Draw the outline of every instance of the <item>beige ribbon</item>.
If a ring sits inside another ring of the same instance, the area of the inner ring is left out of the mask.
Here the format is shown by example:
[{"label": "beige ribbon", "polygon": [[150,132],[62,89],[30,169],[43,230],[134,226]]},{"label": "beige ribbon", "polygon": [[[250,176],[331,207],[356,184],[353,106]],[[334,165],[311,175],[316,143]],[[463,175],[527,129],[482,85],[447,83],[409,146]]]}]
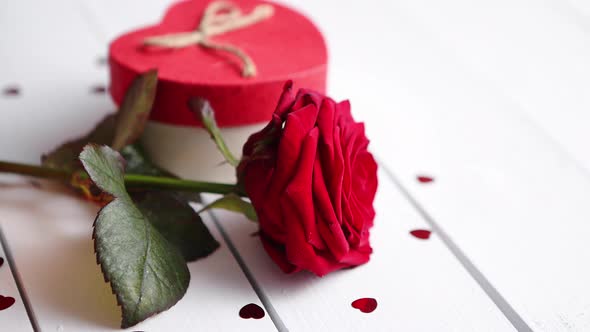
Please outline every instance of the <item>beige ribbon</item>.
[{"label": "beige ribbon", "polygon": [[244,28],[255,24],[263,20],[270,18],[274,13],[274,8],[268,4],[257,5],[250,13],[245,14],[236,6],[230,2],[222,1],[213,1],[206,8],[202,18],[198,27],[195,31],[191,32],[180,33],[149,37],[144,40],[144,44],[147,45],[171,48],[184,48],[193,45],[199,45],[202,47],[220,51],[224,51],[233,54],[243,62],[242,77],[250,77],[255,76],[257,72],[255,64],[249,56],[242,50],[235,46],[227,44],[218,44],[209,40],[209,37],[222,34],[230,31]]}]

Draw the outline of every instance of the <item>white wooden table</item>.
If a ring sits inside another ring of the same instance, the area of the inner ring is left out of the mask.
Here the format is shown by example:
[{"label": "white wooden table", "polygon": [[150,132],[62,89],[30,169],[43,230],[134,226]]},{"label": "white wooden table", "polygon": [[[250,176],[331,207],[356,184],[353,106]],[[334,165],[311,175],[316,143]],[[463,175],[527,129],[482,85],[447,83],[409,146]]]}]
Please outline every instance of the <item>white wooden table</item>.
[{"label": "white wooden table", "polygon": [[[351,98],[355,117],[366,121],[373,150],[380,161],[380,186],[376,202],[377,216],[372,237],[375,253],[368,265],[318,278],[309,274],[283,275],[266,255],[257,238],[249,235],[257,229],[236,214],[216,212],[206,222],[223,246],[209,258],[190,264],[192,279],[188,293],[175,307],[128,330],[153,331],[559,331],[590,331],[590,133],[590,2],[581,0],[450,0],[283,1],[309,14],[326,34],[330,51],[329,91],[335,99]],[[108,71],[102,60],[106,55],[108,41],[124,31],[159,20],[169,0],[0,0],[0,159],[36,163],[40,155],[64,140],[81,135],[114,107],[107,95],[93,92],[108,84]],[[81,201],[50,182],[31,183],[28,179],[3,176],[0,187],[0,257],[6,259],[0,269],[0,308],[6,296],[16,299],[12,306],[0,312],[0,331],[95,331],[118,330],[119,310],[95,263],[90,234],[96,207]],[[267,313],[261,320],[239,318],[238,311],[249,302],[261,305]],[[351,302],[365,296],[379,301],[375,311],[367,315],[351,307]],[[414,230],[432,230],[432,237],[420,240],[409,233]],[[431,176],[434,182],[421,183],[416,176]]]}]

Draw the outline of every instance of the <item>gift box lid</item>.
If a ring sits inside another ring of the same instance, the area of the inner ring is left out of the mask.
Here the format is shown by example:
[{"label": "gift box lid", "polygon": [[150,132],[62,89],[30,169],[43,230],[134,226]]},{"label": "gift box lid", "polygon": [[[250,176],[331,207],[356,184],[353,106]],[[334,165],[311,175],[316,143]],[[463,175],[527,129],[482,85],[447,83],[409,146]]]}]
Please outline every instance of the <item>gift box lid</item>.
[{"label": "gift box lid", "polygon": [[[190,98],[195,96],[207,98],[215,110],[218,124],[222,127],[243,125],[264,122],[270,118],[285,81],[293,80],[296,85],[324,92],[326,86],[327,52],[324,39],[315,25],[303,15],[282,5],[254,0],[243,0],[233,3],[214,1],[192,0],[177,3],[171,6],[160,23],[125,34],[111,43],[109,58],[111,78],[110,92],[116,103],[120,103],[133,79],[139,74],[154,68],[158,69],[159,85],[150,120],[177,125],[200,126],[199,122],[188,110],[187,103]],[[200,42],[186,43],[180,47],[171,47],[167,45],[146,45],[146,39],[182,33],[192,33],[191,38],[202,28],[206,13],[211,14],[212,6],[220,6],[209,25],[215,25],[218,19],[222,21],[232,14],[231,20],[248,18],[260,9],[271,9],[270,14],[255,23],[218,34],[203,37],[207,43],[237,48],[250,59],[256,68],[256,75],[244,78],[242,71],[244,64],[241,58],[234,53],[207,46]]]}]

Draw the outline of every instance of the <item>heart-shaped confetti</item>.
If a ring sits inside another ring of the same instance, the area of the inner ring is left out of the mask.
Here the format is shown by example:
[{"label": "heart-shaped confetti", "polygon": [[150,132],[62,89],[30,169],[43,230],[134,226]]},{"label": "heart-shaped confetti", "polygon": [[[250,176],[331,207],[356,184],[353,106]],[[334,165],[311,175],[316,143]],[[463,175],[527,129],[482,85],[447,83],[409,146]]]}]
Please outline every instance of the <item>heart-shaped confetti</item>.
[{"label": "heart-shaped confetti", "polygon": [[364,313],[370,313],[374,311],[377,307],[377,303],[376,299],[372,298],[361,298],[352,302],[352,307],[359,310]]},{"label": "heart-shaped confetti", "polygon": [[434,181],[434,178],[428,176],[420,175],[418,177],[417,175],[417,180],[421,183],[430,183]]},{"label": "heart-shaped confetti", "polygon": [[264,317],[265,315],[264,309],[257,305],[258,304],[250,303],[241,308],[239,312],[239,316],[242,318],[247,319],[253,318],[254,319],[260,319]]},{"label": "heart-shaped confetti", "polygon": [[3,94],[6,96],[18,96],[20,93],[20,89],[16,86],[9,86],[3,89]]},{"label": "heart-shaped confetti", "polygon": [[94,94],[105,94],[107,92],[107,88],[103,85],[96,85],[91,88],[91,92]]},{"label": "heart-shaped confetti", "polygon": [[12,306],[15,302],[15,300],[13,297],[5,296],[0,295],[0,311],[7,309]]},{"label": "heart-shaped confetti", "polygon": [[415,230],[410,231],[410,234],[419,239],[423,239],[424,240],[429,239],[430,235],[431,235],[431,231],[427,230],[419,229]]}]

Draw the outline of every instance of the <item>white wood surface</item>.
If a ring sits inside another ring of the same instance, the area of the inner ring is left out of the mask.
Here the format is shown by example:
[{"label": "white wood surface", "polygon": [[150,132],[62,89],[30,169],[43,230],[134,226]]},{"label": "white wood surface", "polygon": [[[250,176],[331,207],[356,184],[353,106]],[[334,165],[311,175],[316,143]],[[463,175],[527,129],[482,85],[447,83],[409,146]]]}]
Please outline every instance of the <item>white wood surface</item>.
[{"label": "white wood surface", "polygon": [[[336,272],[320,278],[310,273],[284,275],[265,253],[258,237],[250,235],[258,230],[256,225],[247,221],[243,216],[230,212],[214,211],[215,218],[225,231],[242,258],[260,291],[275,311],[277,319],[290,331],[516,331],[492,301],[466,271],[434,233],[428,240],[417,239],[408,233],[414,229],[431,229],[381,170],[379,175],[380,185],[375,203],[377,215],[371,237],[374,251],[370,263],[357,268]],[[351,301],[365,297],[375,298],[378,303],[377,309],[368,315],[351,307]]]},{"label": "white wood surface", "polygon": [[[256,227],[229,213],[214,213],[219,222],[206,221],[223,248],[206,260],[191,264],[192,283],[188,294],[175,308],[134,328],[152,331],[185,329],[220,330],[291,330],[512,331],[590,331],[589,261],[590,180],[589,123],[590,89],[590,7],[587,1],[530,0],[468,1],[413,0],[346,2],[336,4],[326,1],[282,0],[313,17],[327,37],[330,51],[329,93],[337,99],[351,98],[355,116],[366,121],[374,152],[390,173],[380,176],[377,222],[372,236],[376,254],[369,265],[319,278],[304,274],[283,276],[263,252],[256,238],[250,236]],[[114,106],[107,96],[90,93],[93,85],[108,85],[107,67],[96,64],[99,57],[106,57],[108,41],[127,30],[159,21],[169,0],[0,1],[0,89],[15,84],[21,88],[21,96],[0,97],[0,159],[31,162],[60,142],[83,133]],[[89,234],[96,208],[45,182],[40,190],[18,178],[0,189],[0,223],[41,331],[101,331],[117,328],[118,309],[94,262]],[[242,305],[252,302],[266,305],[267,315],[263,320],[242,320],[237,314]],[[375,312],[365,315],[350,307],[350,302],[361,297],[375,297],[380,304]],[[6,320],[0,310],[0,330],[7,323],[31,329],[23,307],[18,308],[22,319]],[[438,230],[429,240],[417,240],[407,233],[416,227]],[[0,293],[14,285],[6,265],[0,268]],[[416,181],[416,175],[434,176],[435,182],[425,185]]]},{"label": "white wood surface", "polygon": [[447,51],[454,54],[458,62],[487,84],[494,95],[510,100],[537,125],[549,135],[589,171],[590,167],[590,150],[587,143],[590,136],[587,125],[590,121],[590,56],[590,17],[580,7],[590,8],[589,1],[531,0],[502,0],[490,2],[478,2],[463,0],[444,1],[419,0],[399,2],[411,17],[425,26]]},{"label": "white wood surface", "polygon": [[[370,23],[369,31],[379,26],[389,32],[387,45],[374,45],[371,54],[381,54],[387,61],[380,72],[373,66],[366,75],[374,75],[376,89],[369,94],[350,83],[337,82],[339,94],[353,94],[353,108],[367,119],[375,151],[429,216],[449,237],[449,242],[458,247],[531,329],[538,331],[587,331],[590,327],[588,292],[589,269],[583,264],[590,255],[588,244],[590,211],[587,202],[590,192],[590,183],[586,173],[556,139],[541,129],[510,95],[503,94],[486,78],[474,71],[432,31],[443,28],[431,22],[426,23],[415,18],[428,13],[427,9],[412,12],[397,3],[387,8],[391,18],[386,22]],[[416,182],[415,176],[423,172],[436,178],[432,186],[425,187]],[[345,46],[343,42],[332,49],[335,54],[341,54]],[[495,21],[484,26],[491,31],[499,23]],[[578,81],[571,81],[572,90],[581,88]],[[527,16],[521,15],[523,25],[527,27]],[[457,8],[449,7],[446,15]],[[346,43],[361,42],[358,38]],[[526,66],[526,58],[519,65]],[[444,24],[453,25],[451,19]],[[556,118],[564,114],[555,112]],[[581,100],[587,96],[576,96]]]},{"label": "white wood surface", "polygon": [[0,1],[0,87],[16,84],[20,87],[21,92],[20,96],[0,98],[0,108],[7,117],[2,119],[3,129],[0,133],[0,158],[17,161],[38,162],[40,154],[55,147],[55,143],[67,138],[74,138],[87,131],[107,112],[113,111],[112,102],[104,95],[94,95],[90,90],[97,84],[108,85],[108,74],[104,66],[97,65],[97,59],[105,54],[104,46],[99,44],[92,36],[85,19],[80,13],[77,2],[64,0],[50,1],[18,0],[20,1]]},{"label": "white wood surface", "polygon": [[[410,307],[396,297],[395,289],[391,289],[389,280],[382,280],[378,283],[370,283],[375,287],[374,291],[379,287],[383,288],[383,297],[385,309],[381,309],[381,315],[377,314],[368,326],[386,331],[390,326],[398,326],[418,330],[427,330],[431,328],[437,330],[454,330],[469,329],[475,324],[480,327],[489,326],[491,330],[506,329],[510,326],[500,312],[445,247],[441,245],[434,251],[447,259],[439,263],[435,257],[428,257],[430,262],[438,262],[440,270],[449,271],[446,280],[455,284],[455,291],[465,293],[465,299],[478,305],[473,306],[474,311],[469,314],[476,319],[461,321],[461,314],[456,314],[460,309],[453,308],[448,311],[433,311],[431,318],[413,325],[409,324],[415,316],[400,314],[407,320],[401,320],[396,316],[383,314],[394,308],[402,307],[419,315],[418,306]],[[277,320],[280,328],[286,327],[295,331],[316,330],[340,323],[341,318],[347,314],[338,309],[354,310],[349,305],[355,298],[343,298],[342,288],[348,285],[361,283],[379,270],[379,265],[375,264],[375,269],[360,276],[347,278],[343,285],[325,289],[326,294],[318,297],[316,293],[324,289],[308,292],[301,291],[300,295],[289,298],[280,295],[290,291],[283,289],[271,288],[272,295],[266,302],[277,310]],[[156,7],[152,1],[144,16],[133,10],[133,5],[120,9],[115,2],[90,2],[90,6],[103,33],[110,39],[135,26],[157,21],[161,15],[161,10],[152,10]],[[233,243],[248,268],[252,269],[252,262],[269,261],[260,247],[253,248],[252,243],[259,243],[249,235],[255,230],[246,227],[253,226],[238,224],[236,228],[226,229],[231,236],[229,240]],[[291,277],[277,276],[276,269],[252,270],[257,286],[264,292],[267,280],[277,286],[278,279],[288,284]],[[182,175],[194,177],[199,176],[186,167],[177,166],[173,170]],[[345,324],[352,329],[363,327],[363,317],[357,317],[358,320]],[[319,307],[331,307],[338,303],[338,307],[326,315]],[[446,302],[449,294],[441,293],[433,297]],[[413,273],[418,274],[422,272],[427,279],[431,277],[432,269]],[[387,265],[380,270],[395,271],[396,266]],[[411,230],[407,230],[399,236],[409,237],[412,242],[417,241],[406,234]],[[390,247],[383,250],[385,257],[388,257]],[[398,282],[403,289],[408,282]],[[221,228],[226,228],[226,222],[220,222]],[[385,237],[379,243],[389,243]],[[406,280],[410,281],[413,274],[409,274]],[[469,286],[463,285],[464,281],[471,282]],[[387,299],[393,300],[392,309]],[[408,203],[404,202],[407,209],[411,209]],[[401,242],[400,249],[404,247],[405,242]],[[280,310],[276,308],[277,300],[280,306]],[[387,206],[387,202],[381,202],[382,206]],[[285,301],[289,302],[288,306],[283,305]],[[305,315],[311,313],[310,317],[304,318]],[[114,8],[119,8],[114,15]],[[387,179],[381,180],[387,184]],[[410,290],[405,295],[410,296]],[[460,300],[455,304],[460,306]],[[421,291],[420,288],[411,290]],[[431,307],[436,308],[439,303]],[[385,235],[390,233],[384,230]],[[437,290],[435,285],[432,290]]]},{"label": "white wood surface", "polygon": [[[0,97],[0,108],[6,117],[0,122],[0,159],[38,163],[41,154],[54,148],[58,143],[78,136],[93,127],[95,123],[114,108],[108,96],[92,94],[91,90],[96,84],[108,85],[107,67],[98,64],[97,60],[106,55],[106,45],[98,40],[81,4],[75,1],[40,2],[39,1],[0,2],[0,87],[17,84],[21,91],[20,96]],[[34,317],[42,331],[98,331],[115,330],[120,322],[120,311],[95,262],[91,238],[91,226],[98,208],[82,201],[56,186],[45,183],[42,189],[31,187],[24,179],[8,180],[3,177],[2,181],[21,183],[0,189],[0,224],[9,243],[25,290],[29,297]],[[218,251],[205,260],[190,264],[191,284],[186,296],[172,309],[129,330],[163,331],[167,329],[220,331],[239,330],[261,331],[274,329],[274,325],[268,316],[260,320],[244,320],[237,315],[241,307],[249,303],[261,303],[225,244],[213,227],[209,227],[222,244]],[[0,330],[4,330],[4,321],[0,321]],[[31,16],[32,10],[40,14]],[[0,311],[0,319],[6,316]]]},{"label": "white wood surface", "polygon": [[0,237],[0,256],[4,262],[0,266],[0,296],[8,298],[10,297],[15,300],[14,304],[6,309],[0,310],[0,325],[3,330],[19,332],[33,331],[33,324],[30,320],[26,311],[25,302],[21,296],[15,278],[15,274],[10,265],[10,259],[7,253],[4,249],[4,246],[8,246],[8,243],[4,243],[3,239]]},{"label": "white wood surface", "polygon": [[[36,188],[21,179],[0,191],[0,224],[9,244],[35,319],[42,331],[106,331],[117,330],[120,323],[120,310],[108,284],[104,282],[100,269],[96,262],[91,236],[93,220],[99,207],[81,200],[56,184],[42,181],[42,188]],[[181,301],[171,309],[126,330],[166,331],[172,329],[182,331],[202,330],[211,331],[258,331],[273,330],[274,326],[268,315],[259,320],[239,318],[238,311],[247,303],[261,303],[214,226],[209,222],[208,227],[221,244],[220,249],[206,259],[189,264],[191,279],[188,291]]]}]

